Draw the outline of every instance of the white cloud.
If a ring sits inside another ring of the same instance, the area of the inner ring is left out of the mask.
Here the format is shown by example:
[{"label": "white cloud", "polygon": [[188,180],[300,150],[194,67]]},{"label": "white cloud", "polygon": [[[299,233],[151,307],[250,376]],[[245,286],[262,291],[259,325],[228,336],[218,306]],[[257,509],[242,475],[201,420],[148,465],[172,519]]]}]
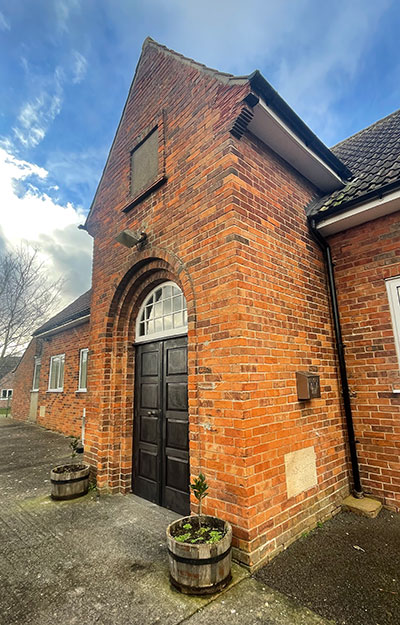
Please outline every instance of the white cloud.
[{"label": "white cloud", "polygon": [[0,12],[0,31],[5,31],[10,30],[10,25],[8,21],[6,19],[3,13]]},{"label": "white cloud", "polygon": [[57,68],[54,74],[52,85],[52,93],[47,86],[43,87],[38,95],[33,99],[25,103],[20,110],[17,119],[17,124],[12,128],[15,138],[25,147],[35,147],[43,140],[49,127],[61,110],[63,95],[63,85],[64,76],[61,69]]},{"label": "white cloud", "polygon": [[[64,87],[67,82],[78,84],[84,79],[87,69],[87,59],[80,53],[73,50],[71,61],[65,72],[59,65],[55,70],[51,78],[45,77],[38,77],[39,86],[37,95],[23,104],[18,114],[16,122],[12,129],[14,142],[16,139],[22,146],[31,148],[35,147],[43,140],[53,121],[60,114],[64,97]],[[21,57],[21,63],[28,75],[29,65],[25,57]],[[8,139],[10,146],[12,140]]]},{"label": "white cloud", "polygon": [[73,76],[72,80],[73,84],[79,84],[84,78],[86,74],[87,70],[87,60],[83,55],[76,51],[73,51]]},{"label": "white cloud", "polygon": [[54,8],[56,16],[56,26],[60,33],[69,33],[69,23],[71,14],[76,10],[80,8],[80,0],[59,0],[54,4]]},{"label": "white cloud", "polygon": [[40,188],[46,181],[48,174],[45,169],[34,164],[18,159],[0,147],[0,187],[2,191],[2,199],[0,207],[0,219],[3,238],[7,245],[15,246],[24,241],[38,249],[41,257],[46,264],[50,276],[55,279],[62,275],[66,278],[66,286],[64,292],[64,305],[90,287],[91,254],[92,240],[84,231],[78,230],[77,226],[84,221],[83,211],[69,203],[65,205],[56,202],[44,191]]}]

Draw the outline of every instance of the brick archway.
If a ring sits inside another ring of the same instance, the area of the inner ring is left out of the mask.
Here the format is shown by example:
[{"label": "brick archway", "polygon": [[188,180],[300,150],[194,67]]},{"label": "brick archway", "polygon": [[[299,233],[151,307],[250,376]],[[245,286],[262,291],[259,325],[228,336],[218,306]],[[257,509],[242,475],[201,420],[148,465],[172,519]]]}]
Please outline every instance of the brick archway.
[{"label": "brick archway", "polygon": [[[157,284],[167,281],[173,281],[181,288],[186,299],[188,314],[188,340],[189,402],[190,422],[196,427],[197,404],[194,378],[196,367],[196,339],[195,332],[196,312],[195,297],[190,276],[176,257],[162,250],[152,250],[152,253],[140,253],[134,265],[126,269],[117,285],[110,303],[105,323],[102,345],[96,347],[103,350],[101,378],[102,384],[101,405],[91,405],[91,423],[98,425],[98,433],[90,426],[87,434],[88,440],[87,459],[97,468],[97,482],[100,489],[105,491],[126,493],[131,491],[134,389],[135,365],[134,343],[135,339],[135,323],[140,306],[148,294]],[[190,439],[197,437],[191,432]]]}]

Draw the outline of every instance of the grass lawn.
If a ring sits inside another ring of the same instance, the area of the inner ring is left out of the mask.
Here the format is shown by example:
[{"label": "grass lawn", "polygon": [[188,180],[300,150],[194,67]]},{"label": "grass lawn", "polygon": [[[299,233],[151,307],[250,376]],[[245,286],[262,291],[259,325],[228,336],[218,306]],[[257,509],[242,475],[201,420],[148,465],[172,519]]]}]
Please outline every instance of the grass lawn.
[{"label": "grass lawn", "polygon": [[[7,408],[5,407],[0,407],[0,416],[7,416]],[[8,416],[11,416],[11,409],[9,406],[8,411]]]}]

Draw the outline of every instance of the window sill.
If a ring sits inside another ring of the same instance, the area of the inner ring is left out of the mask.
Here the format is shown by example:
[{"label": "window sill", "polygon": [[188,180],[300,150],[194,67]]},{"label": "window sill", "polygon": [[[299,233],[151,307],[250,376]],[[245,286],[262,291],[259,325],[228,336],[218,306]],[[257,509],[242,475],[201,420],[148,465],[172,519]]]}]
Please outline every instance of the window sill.
[{"label": "window sill", "polygon": [[48,393],[63,393],[63,389],[49,389],[45,392]]},{"label": "window sill", "polygon": [[85,393],[87,393],[87,389],[79,389],[75,391],[76,394]]},{"label": "window sill", "polygon": [[39,389],[31,389],[30,392],[33,393],[38,393],[39,391]]},{"label": "window sill", "polygon": [[135,206],[143,200],[154,191],[159,187],[166,182],[167,178],[165,174],[161,174],[147,187],[131,198],[125,206],[120,211],[127,213]]}]

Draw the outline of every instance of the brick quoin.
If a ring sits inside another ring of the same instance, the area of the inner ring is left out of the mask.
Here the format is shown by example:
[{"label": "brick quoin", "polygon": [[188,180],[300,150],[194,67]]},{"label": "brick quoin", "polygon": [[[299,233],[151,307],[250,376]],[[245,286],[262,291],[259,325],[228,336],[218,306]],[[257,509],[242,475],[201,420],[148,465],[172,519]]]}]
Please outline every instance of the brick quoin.
[{"label": "brick quoin", "polygon": [[365,491],[380,499],[387,506],[399,511],[400,503],[400,398],[393,394],[393,388],[400,388],[400,374],[386,289],[385,280],[400,275],[400,250],[399,239],[400,229],[399,212],[329,237],[333,254],[343,334],[346,350],[346,360],[352,396],[352,406],[362,482]]}]

